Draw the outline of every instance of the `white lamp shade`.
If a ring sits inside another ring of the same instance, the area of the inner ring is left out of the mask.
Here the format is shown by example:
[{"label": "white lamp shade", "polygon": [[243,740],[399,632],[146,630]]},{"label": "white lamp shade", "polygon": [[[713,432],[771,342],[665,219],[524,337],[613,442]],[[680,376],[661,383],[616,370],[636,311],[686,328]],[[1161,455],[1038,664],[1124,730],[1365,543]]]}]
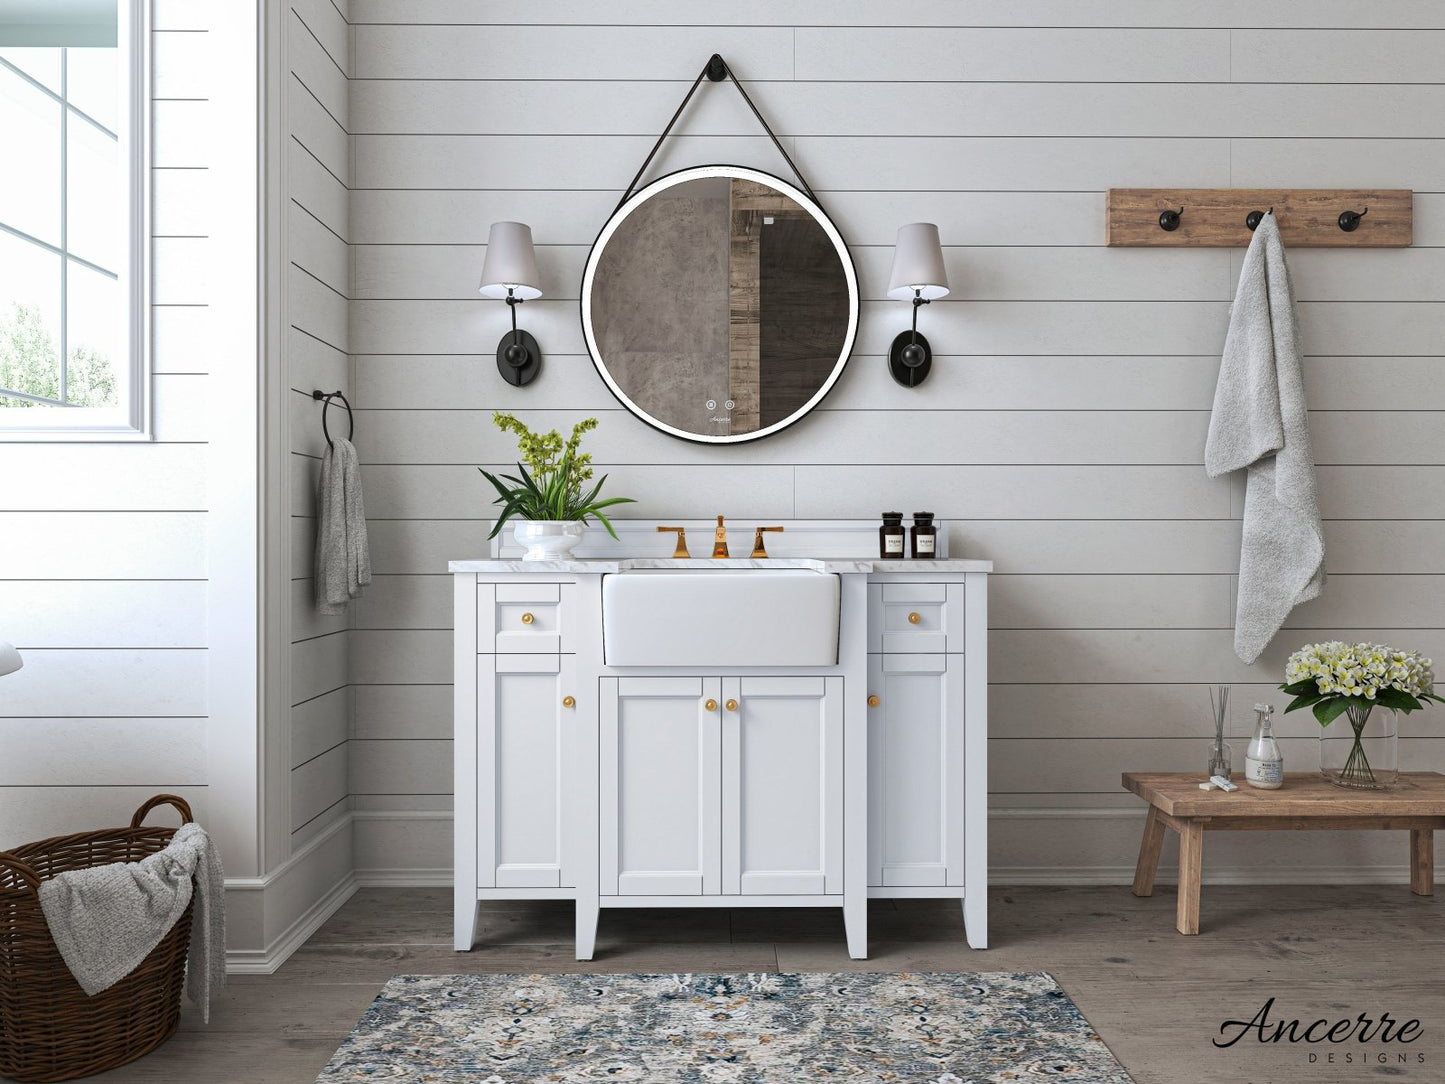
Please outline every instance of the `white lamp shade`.
[{"label": "white lamp shade", "polygon": [[912,223],[899,227],[887,293],[893,300],[912,300],[918,291],[925,300],[941,298],[949,293],[948,281],[942,254],[938,228],[934,223]]},{"label": "white lamp shade", "polygon": [[0,641],[0,677],[18,670],[23,667],[23,661],[18,651],[8,642]]},{"label": "white lamp shade", "polygon": [[504,299],[510,288],[521,300],[532,300],[542,296],[531,231],[528,225],[516,222],[496,222],[491,225],[479,292],[486,299]]}]

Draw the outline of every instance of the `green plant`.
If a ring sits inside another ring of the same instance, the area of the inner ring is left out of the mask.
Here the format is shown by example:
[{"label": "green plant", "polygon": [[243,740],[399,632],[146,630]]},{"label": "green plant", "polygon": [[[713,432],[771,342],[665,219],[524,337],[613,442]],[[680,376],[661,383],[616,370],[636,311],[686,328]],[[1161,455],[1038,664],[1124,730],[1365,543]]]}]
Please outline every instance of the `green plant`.
[{"label": "green plant", "polygon": [[509,518],[515,515],[528,520],[559,521],[598,519],[613,538],[617,538],[616,531],[601,509],[635,501],[625,497],[597,498],[608,476],[604,475],[584,494],[584,486],[593,476],[591,455],[579,451],[583,435],[599,426],[596,418],[588,418],[576,424],[567,440],[555,429],[543,434],[535,433],[512,414],[495,411],[493,421],[500,430],[516,433],[523,462],[517,462],[518,476],[504,474],[499,477],[478,468],[499,494],[492,503],[503,506],[489,538],[495,537]]},{"label": "green plant", "polygon": [[[43,405],[32,400],[4,396],[3,388],[45,398],[61,406],[59,348],[49,331],[38,308],[13,302],[8,320],[0,321],[0,408],[32,408]],[[113,405],[118,401],[116,376],[108,358],[89,348],[73,344],[69,348],[65,404],[92,407]]]}]

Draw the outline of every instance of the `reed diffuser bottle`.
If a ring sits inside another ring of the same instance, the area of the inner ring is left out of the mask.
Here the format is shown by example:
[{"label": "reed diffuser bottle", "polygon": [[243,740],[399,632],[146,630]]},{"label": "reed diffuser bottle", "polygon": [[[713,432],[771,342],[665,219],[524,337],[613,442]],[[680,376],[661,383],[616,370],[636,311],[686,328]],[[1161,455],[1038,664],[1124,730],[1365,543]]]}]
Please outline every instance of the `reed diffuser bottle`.
[{"label": "reed diffuser bottle", "polygon": [[1214,737],[1210,747],[1206,777],[1220,776],[1230,780],[1232,771],[1232,748],[1224,739],[1228,716],[1228,709],[1231,687],[1227,685],[1221,685],[1216,689],[1210,689]]}]

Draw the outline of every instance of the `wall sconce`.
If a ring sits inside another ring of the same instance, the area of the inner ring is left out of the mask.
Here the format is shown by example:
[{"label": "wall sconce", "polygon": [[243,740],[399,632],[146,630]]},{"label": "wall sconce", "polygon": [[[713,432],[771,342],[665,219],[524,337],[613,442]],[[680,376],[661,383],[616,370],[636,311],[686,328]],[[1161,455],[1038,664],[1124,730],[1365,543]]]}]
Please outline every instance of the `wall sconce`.
[{"label": "wall sconce", "polygon": [[18,651],[8,642],[0,641],[0,676],[10,674],[22,668],[23,661]]},{"label": "wall sconce", "polygon": [[530,383],[538,374],[542,357],[539,345],[531,334],[517,328],[516,305],[542,296],[530,226],[516,222],[496,222],[491,225],[479,292],[484,298],[505,300],[511,313],[512,330],[501,339],[497,349],[498,371],[509,384],[520,386]]},{"label": "wall sconce", "polygon": [[917,332],[918,310],[920,306],[947,295],[949,290],[937,225],[930,223],[912,223],[900,227],[897,235],[894,258],[887,292],[890,299],[912,301],[912,328],[895,337],[889,349],[889,368],[895,380],[906,387],[916,387],[928,376],[931,366],[931,349],[927,339]]}]

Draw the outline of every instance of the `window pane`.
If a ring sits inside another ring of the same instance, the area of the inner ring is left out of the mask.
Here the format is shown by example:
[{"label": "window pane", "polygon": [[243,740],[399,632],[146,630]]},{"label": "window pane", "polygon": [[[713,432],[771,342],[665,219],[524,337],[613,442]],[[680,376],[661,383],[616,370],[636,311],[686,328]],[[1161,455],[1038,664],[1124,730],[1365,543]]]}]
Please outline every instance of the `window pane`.
[{"label": "window pane", "polygon": [[8,69],[0,66],[0,132],[4,133],[4,168],[0,168],[0,222],[58,246],[60,242],[60,137],[61,105]]},{"label": "window pane", "polygon": [[67,50],[66,97],[70,103],[113,133],[117,131],[119,95],[117,49],[71,48]]},{"label": "window pane", "polygon": [[118,270],[118,218],[121,212],[121,199],[117,176],[118,145],[115,139],[72,112],[67,131],[68,154],[67,159],[68,187],[66,197],[67,245],[69,252],[112,271]]},{"label": "window pane", "polygon": [[[38,246],[0,231],[0,387],[53,398],[59,395],[60,294],[60,258]],[[32,406],[29,401],[0,397],[0,407]]]},{"label": "window pane", "polygon": [[18,47],[0,48],[0,58],[20,69],[32,78],[58,95],[61,88],[61,65],[60,61],[61,49],[55,48]]},{"label": "window pane", "polygon": [[106,406],[118,403],[116,361],[118,353],[119,287],[116,280],[70,260],[67,279],[68,362],[67,379],[67,401],[84,406]]}]

